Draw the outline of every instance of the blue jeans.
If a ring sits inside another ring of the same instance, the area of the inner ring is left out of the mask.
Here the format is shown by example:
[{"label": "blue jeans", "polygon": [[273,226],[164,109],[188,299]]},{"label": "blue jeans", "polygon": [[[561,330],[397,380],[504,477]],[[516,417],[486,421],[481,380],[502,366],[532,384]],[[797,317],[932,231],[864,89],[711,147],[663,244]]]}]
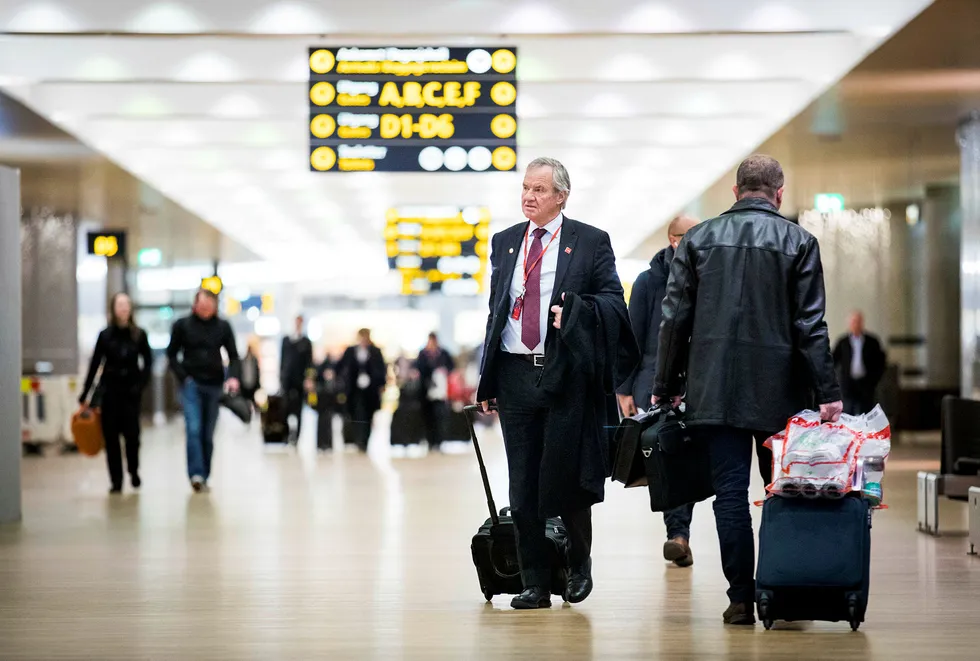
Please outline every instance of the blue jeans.
[{"label": "blue jeans", "polygon": [[748,496],[753,448],[753,435],[751,431],[728,427],[701,427],[698,432],[705,434],[708,441],[711,464],[713,484],[716,495],[713,505],[724,573],[729,583],[728,596],[731,602],[751,604],[755,599],[754,569],[755,565],[755,552],[754,537]]},{"label": "blue jeans", "polygon": [[213,445],[213,438],[218,416],[220,399],[223,391],[221,386],[200,384],[191,379],[187,379],[182,388],[182,397],[186,428],[187,444],[187,461],[188,477],[193,478],[197,475],[207,482],[210,473]]},{"label": "blue jeans", "polygon": [[667,530],[667,539],[669,540],[680,537],[690,541],[690,528],[692,520],[695,503],[689,503],[667,511],[663,513],[664,522]]}]

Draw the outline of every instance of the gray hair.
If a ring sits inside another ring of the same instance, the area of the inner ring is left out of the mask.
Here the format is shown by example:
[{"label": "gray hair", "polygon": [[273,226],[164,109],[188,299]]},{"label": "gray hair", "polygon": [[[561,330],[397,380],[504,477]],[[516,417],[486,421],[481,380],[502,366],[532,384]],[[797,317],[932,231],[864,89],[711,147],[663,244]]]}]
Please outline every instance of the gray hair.
[{"label": "gray hair", "polygon": [[547,157],[541,157],[533,159],[527,168],[528,171],[541,167],[548,167],[552,168],[553,176],[553,186],[555,191],[566,194],[565,200],[562,204],[562,210],[566,206],[568,197],[570,193],[570,178],[567,170],[561,162],[555,159]]}]

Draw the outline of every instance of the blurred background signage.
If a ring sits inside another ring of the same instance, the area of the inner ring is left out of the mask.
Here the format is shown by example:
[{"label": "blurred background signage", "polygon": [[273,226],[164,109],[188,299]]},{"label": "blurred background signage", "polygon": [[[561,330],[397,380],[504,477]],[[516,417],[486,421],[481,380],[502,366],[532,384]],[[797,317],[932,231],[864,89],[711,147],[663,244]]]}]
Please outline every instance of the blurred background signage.
[{"label": "blurred background signage", "polygon": [[88,254],[98,256],[107,257],[117,257],[124,258],[126,253],[126,233],[121,231],[105,231],[103,232],[89,232],[87,238]]},{"label": "blurred background signage", "polygon": [[817,193],[814,198],[814,209],[821,213],[827,213],[840,212],[845,209],[845,200],[842,194],[834,193]]},{"label": "blurred background signage", "polygon": [[310,102],[310,169],[325,172],[385,171],[413,172],[508,171],[515,169],[517,144],[516,85],[517,49],[512,47],[409,47],[310,48],[309,98]]},{"label": "blurred background signage", "polygon": [[470,206],[465,208],[439,206],[435,207],[404,207],[390,209],[387,214],[385,237],[389,268],[402,274],[402,294],[410,296],[441,292],[446,295],[477,295],[483,292],[489,254],[490,212],[487,207]]},{"label": "blurred background signage", "polygon": [[220,294],[223,288],[223,283],[220,277],[216,276],[210,276],[202,279],[201,284],[201,288],[211,292],[216,295]]}]

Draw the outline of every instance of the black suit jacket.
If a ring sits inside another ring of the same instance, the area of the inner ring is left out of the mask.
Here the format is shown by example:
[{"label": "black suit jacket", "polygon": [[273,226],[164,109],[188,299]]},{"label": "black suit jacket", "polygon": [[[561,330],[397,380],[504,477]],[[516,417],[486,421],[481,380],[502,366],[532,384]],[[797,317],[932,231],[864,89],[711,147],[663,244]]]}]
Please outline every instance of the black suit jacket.
[{"label": "black suit jacket", "polygon": [[[883,376],[886,368],[886,354],[882,348],[880,340],[874,335],[865,333],[864,338],[862,357],[866,373],[865,381],[875,388]],[[839,380],[845,392],[849,391],[854,381],[851,377],[851,364],[853,357],[853,351],[848,335],[844,335],[837,343],[833,352],[834,361]]]},{"label": "black suit jacket", "polygon": [[[558,334],[553,326],[554,314],[549,311],[552,306],[560,304],[562,292],[573,292],[579,294],[613,294],[622,299],[623,289],[615,268],[615,258],[608,234],[604,231],[581,222],[565,217],[559,238],[558,261],[553,294],[549,307],[548,324],[545,346],[546,356],[553,348]],[[524,222],[497,233],[491,241],[491,277],[490,308],[487,323],[480,382],[477,394],[478,401],[485,401],[497,397],[496,370],[499,354],[502,350],[501,336],[514,306],[510,294],[514,270],[522,256],[521,246],[530,223]]]},{"label": "black suit jacket", "polygon": [[[622,380],[619,375],[633,372],[638,356],[608,233],[566,217],[562,225],[554,290],[549,307],[560,303],[564,294],[562,331],[555,330],[551,312],[544,346],[545,364],[538,377],[538,386],[549,398],[550,408],[537,475],[538,515],[545,517],[584,508],[604,499],[604,481],[608,474],[609,420],[616,420],[613,390]],[[525,222],[495,235],[492,242],[491,296],[478,397],[479,402],[497,397],[498,387],[497,365],[502,351],[501,336],[514,306],[510,293],[514,271],[522,254],[520,247],[529,226]],[[531,503],[512,502],[513,507],[528,507]],[[521,450],[508,459],[518,461]]]},{"label": "black suit jacket", "polygon": [[280,374],[281,386],[284,390],[302,390],[309,369],[313,368],[312,342],[304,336],[295,341],[292,337],[284,337],[281,349],[281,370]]},{"label": "black suit jacket", "polygon": [[629,303],[629,313],[632,329],[641,354],[640,366],[635,375],[626,379],[617,390],[619,394],[633,396],[636,406],[645,410],[651,408],[651,398],[657,367],[657,355],[659,344],[659,332],[662,319],[662,304],[666,294],[666,288],[669,276],[670,263],[675,251],[669,246],[656,254],[650,264],[650,268],[639,275],[634,284]]}]

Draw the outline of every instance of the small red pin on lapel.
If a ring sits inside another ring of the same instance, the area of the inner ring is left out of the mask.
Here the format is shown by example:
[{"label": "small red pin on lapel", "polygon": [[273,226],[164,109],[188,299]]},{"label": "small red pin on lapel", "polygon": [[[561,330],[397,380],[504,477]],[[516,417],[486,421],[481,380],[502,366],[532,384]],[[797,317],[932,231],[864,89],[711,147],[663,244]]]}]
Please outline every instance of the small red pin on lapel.
[{"label": "small red pin on lapel", "polygon": [[566,247],[564,252],[567,254],[571,254],[572,250],[572,248],[570,247]]}]

